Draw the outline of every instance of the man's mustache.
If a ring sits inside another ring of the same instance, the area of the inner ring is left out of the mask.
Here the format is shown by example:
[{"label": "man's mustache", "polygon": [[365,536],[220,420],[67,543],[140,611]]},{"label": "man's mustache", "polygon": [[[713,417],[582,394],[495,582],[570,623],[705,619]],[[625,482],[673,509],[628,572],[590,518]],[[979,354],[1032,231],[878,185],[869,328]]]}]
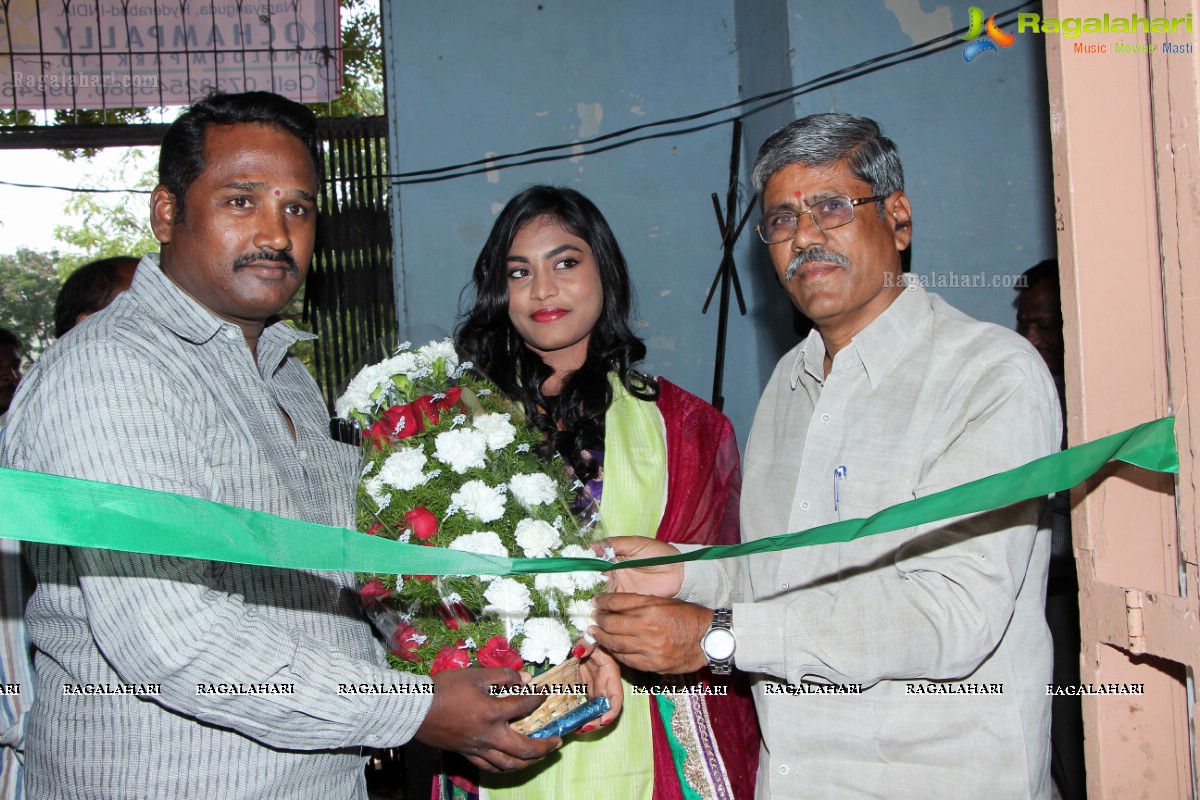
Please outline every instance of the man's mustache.
[{"label": "man's mustache", "polygon": [[841,254],[815,245],[796,254],[790,262],[784,276],[785,282],[790,281],[801,268],[807,263],[814,261],[826,262],[845,267],[851,267],[850,259]]},{"label": "man's mustache", "polygon": [[233,263],[232,267],[235,272],[243,269],[256,262],[271,262],[285,264],[292,275],[298,276],[299,272],[298,266],[290,252],[284,251],[264,250],[257,253],[250,253],[239,256]]}]

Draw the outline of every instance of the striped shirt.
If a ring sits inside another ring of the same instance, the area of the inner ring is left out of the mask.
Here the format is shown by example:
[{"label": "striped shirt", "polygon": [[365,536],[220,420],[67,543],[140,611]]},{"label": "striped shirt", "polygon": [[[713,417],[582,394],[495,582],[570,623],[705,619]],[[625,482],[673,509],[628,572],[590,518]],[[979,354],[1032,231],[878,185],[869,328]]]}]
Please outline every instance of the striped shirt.
[{"label": "striped shirt", "polygon": [[[0,538],[0,800],[23,800],[23,784],[24,720],[33,696],[33,673],[23,615],[26,592],[19,542]],[[4,430],[0,428],[0,441]]]},{"label": "striped shirt", "polygon": [[[290,570],[34,544],[27,549],[39,585],[27,608],[27,624],[37,652],[37,696],[28,719],[26,782],[31,797],[129,800],[133,798],[366,798],[361,746],[394,747],[412,738],[433,698],[420,692],[367,696],[339,693],[339,683],[405,684],[429,680],[391,671],[358,609],[351,574]],[[139,265],[131,289],[47,351],[19,387],[0,460],[6,466],[162,490],[323,524],[350,525],[360,460],[358,449],[329,439],[327,414],[314,381],[286,348],[307,336],[279,322],[266,328],[258,343],[257,364],[240,328],[210,314],[175,286],[148,255]],[[131,686],[138,694],[99,694],[95,687]],[[290,688],[261,694],[254,688],[272,685]],[[186,536],[189,520],[180,520],[179,535]],[[295,425],[293,439],[280,408]],[[228,693],[230,685],[253,691]]]}]

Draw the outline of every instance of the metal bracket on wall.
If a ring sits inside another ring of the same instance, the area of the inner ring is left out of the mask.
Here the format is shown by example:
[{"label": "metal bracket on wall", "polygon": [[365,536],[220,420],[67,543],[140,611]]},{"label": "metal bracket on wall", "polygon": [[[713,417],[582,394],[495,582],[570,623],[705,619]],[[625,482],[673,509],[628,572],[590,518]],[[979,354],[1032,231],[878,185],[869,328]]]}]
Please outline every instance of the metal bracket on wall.
[{"label": "metal bracket on wall", "polygon": [[714,369],[714,379],[711,403],[720,411],[723,407],[722,385],[729,310],[729,292],[731,283],[736,295],[740,314],[745,317],[747,311],[733,255],[734,246],[754,208],[757,195],[752,197],[740,220],[735,224],[741,157],[742,120],[733,121],[733,136],[730,161],[730,172],[725,209],[722,211],[717,193],[712,193],[711,197],[722,239],[722,260],[708,292],[701,313],[706,314],[718,285],[720,289],[718,328]]}]

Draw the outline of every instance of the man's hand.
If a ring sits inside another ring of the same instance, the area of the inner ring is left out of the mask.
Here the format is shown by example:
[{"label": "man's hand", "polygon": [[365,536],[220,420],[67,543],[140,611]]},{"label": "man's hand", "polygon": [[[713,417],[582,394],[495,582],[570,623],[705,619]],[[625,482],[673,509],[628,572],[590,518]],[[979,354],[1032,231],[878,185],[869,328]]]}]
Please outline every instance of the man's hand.
[{"label": "man's hand", "polygon": [[[608,572],[610,591],[670,597],[678,593],[682,585],[683,564],[678,563],[665,565],[616,570]],[[653,538],[638,536],[612,537],[593,546],[601,553],[609,547],[614,551],[618,561],[624,561],[670,555],[676,555],[680,552],[671,545]]]},{"label": "man's hand", "polygon": [[664,674],[679,674],[692,672],[706,666],[708,662],[699,642],[711,625],[713,613],[711,609],[677,600],[627,593],[604,593],[595,598],[597,625],[589,630],[601,646],[622,663],[639,670]]},{"label": "man's hand", "polygon": [[516,695],[492,696],[489,688],[494,685],[519,685],[523,683],[520,674],[511,669],[492,668],[488,669],[471,668],[442,671],[431,677],[434,685],[433,704],[414,738],[430,746],[459,752],[480,769],[493,772],[513,770],[528,767],[562,745],[560,737],[541,740],[530,739],[512,730],[507,723],[532,713],[544,701],[545,697]]}]

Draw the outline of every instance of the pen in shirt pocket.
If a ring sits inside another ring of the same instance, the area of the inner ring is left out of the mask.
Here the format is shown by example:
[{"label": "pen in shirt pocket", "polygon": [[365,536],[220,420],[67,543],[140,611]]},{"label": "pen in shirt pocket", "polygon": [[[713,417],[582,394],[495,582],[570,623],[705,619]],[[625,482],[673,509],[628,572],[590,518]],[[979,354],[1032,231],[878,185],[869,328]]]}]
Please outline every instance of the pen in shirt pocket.
[{"label": "pen in shirt pocket", "polygon": [[834,510],[838,512],[840,499],[839,494],[839,482],[847,477],[848,472],[847,467],[843,465],[835,468],[833,472],[834,480],[833,488],[834,500]]},{"label": "pen in shirt pocket", "polygon": [[330,436],[334,441],[355,446],[361,446],[361,425],[355,420],[338,417],[330,418],[329,426]]}]

